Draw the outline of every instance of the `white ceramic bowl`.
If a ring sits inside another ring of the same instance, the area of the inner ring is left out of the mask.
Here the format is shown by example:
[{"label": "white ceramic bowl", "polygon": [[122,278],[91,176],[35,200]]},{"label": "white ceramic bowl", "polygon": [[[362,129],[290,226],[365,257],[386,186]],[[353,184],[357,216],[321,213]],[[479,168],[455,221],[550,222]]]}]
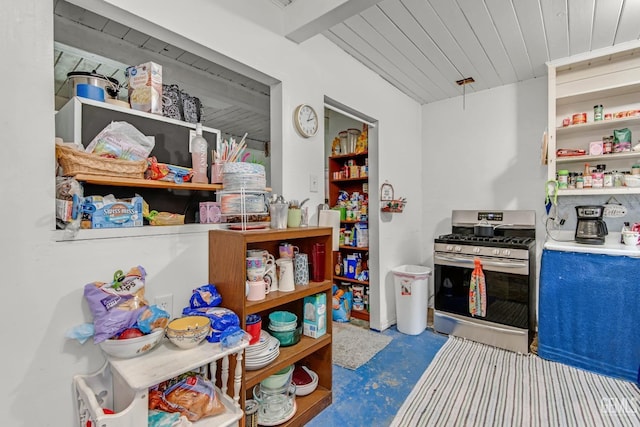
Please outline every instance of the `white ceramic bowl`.
[{"label": "white ceramic bowl", "polygon": [[122,358],[131,358],[139,356],[146,353],[152,349],[162,340],[164,333],[164,329],[158,328],[147,334],[140,337],[119,340],[117,339],[110,339],[99,343],[102,350],[106,353],[111,356]]},{"label": "white ceramic bowl", "polygon": [[305,396],[313,392],[317,388],[318,384],[318,375],[313,371],[305,367],[303,367],[309,374],[312,378],[312,382],[308,384],[300,385],[296,385],[296,396]]}]

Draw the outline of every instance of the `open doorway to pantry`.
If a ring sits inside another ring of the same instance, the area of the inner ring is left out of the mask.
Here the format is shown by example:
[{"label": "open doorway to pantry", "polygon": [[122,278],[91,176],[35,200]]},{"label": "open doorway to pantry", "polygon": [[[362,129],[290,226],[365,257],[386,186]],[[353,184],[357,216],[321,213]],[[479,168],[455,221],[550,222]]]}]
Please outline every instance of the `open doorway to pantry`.
[{"label": "open doorway to pantry", "polygon": [[378,276],[378,250],[377,215],[369,215],[378,210],[377,171],[377,121],[325,96],[325,198],[330,209],[339,211],[339,225],[340,229],[338,250],[333,253],[334,270],[333,275],[334,289],[345,313],[336,313],[337,317],[365,323],[366,328],[380,329],[380,318],[379,309],[380,293]]}]

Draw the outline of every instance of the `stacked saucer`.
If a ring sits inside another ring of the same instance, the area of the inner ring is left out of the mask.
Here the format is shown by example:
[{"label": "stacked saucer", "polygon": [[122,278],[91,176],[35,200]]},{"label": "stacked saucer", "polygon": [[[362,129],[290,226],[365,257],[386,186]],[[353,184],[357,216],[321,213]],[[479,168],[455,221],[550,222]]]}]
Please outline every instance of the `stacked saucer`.
[{"label": "stacked saucer", "polygon": [[279,340],[270,335],[267,331],[263,330],[261,332],[260,338],[257,343],[248,346],[245,351],[245,368],[248,370],[256,370],[264,368],[276,359],[280,352],[279,350],[280,344]]}]

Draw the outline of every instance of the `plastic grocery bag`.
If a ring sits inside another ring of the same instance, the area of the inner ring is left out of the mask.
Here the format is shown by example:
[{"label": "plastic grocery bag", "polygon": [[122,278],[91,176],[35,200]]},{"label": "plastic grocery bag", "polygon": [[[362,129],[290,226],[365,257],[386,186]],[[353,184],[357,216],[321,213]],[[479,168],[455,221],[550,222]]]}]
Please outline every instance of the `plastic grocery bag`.
[{"label": "plastic grocery bag", "polygon": [[136,161],[144,160],[149,156],[155,145],[155,141],[154,137],[147,137],[131,124],[123,121],[114,121],[105,127],[90,143],[86,148],[86,152],[93,153],[105,157]]}]

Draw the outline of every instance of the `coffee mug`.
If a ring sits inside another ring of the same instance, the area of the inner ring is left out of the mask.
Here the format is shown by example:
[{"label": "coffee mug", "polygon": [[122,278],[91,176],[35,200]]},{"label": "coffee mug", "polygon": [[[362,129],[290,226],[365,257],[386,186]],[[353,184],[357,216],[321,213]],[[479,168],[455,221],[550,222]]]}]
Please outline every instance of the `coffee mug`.
[{"label": "coffee mug", "polygon": [[279,291],[284,292],[290,292],[295,290],[293,261],[289,258],[280,258],[275,262],[279,269],[278,278],[278,287]]},{"label": "coffee mug", "polygon": [[279,254],[281,258],[293,258],[295,254],[299,252],[299,248],[289,243],[281,243],[279,246]]},{"label": "coffee mug", "polygon": [[249,293],[248,291],[247,300],[252,301],[259,301],[265,299],[270,290],[264,280],[258,280],[254,281],[248,281]]},{"label": "coffee mug", "polygon": [[295,285],[309,285],[309,276],[308,255],[304,253],[296,253],[294,259],[294,281]]},{"label": "coffee mug", "polygon": [[623,243],[628,246],[634,246],[638,245],[638,241],[639,237],[638,237],[640,233],[632,231],[623,231],[622,233]]},{"label": "coffee mug", "polygon": [[254,257],[246,257],[246,265],[247,277],[249,281],[254,281],[261,280],[265,273],[265,264],[262,256],[258,256]]},{"label": "coffee mug", "polygon": [[265,271],[264,277],[264,281],[268,284],[271,292],[278,290],[278,279],[276,271],[276,267],[275,263],[271,263],[273,264],[268,265]]},{"label": "coffee mug", "polygon": [[269,253],[270,252],[265,249],[248,249],[246,252],[246,256],[249,257],[262,257],[265,262],[269,259],[273,259],[275,262],[275,260],[274,256]]}]

